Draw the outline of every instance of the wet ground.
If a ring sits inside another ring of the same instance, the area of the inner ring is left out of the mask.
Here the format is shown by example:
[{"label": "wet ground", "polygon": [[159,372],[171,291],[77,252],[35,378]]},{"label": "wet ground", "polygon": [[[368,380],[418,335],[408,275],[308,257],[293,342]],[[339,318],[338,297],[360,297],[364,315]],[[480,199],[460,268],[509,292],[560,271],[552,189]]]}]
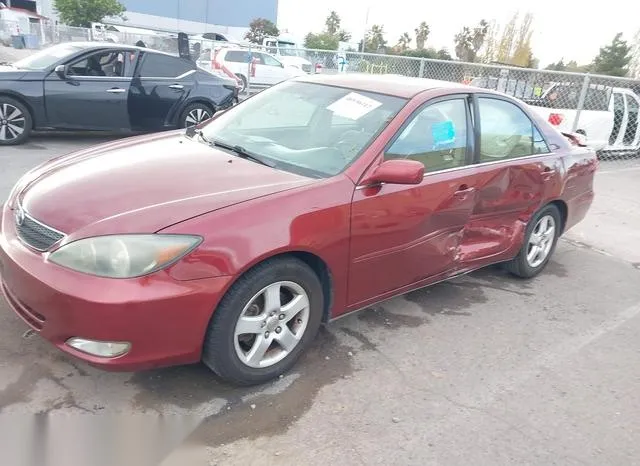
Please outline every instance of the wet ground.
[{"label": "wet ground", "polygon": [[[287,376],[263,387],[239,389],[222,384],[201,365],[130,374],[104,373],[63,355],[31,332],[2,302],[0,306],[0,412],[5,418],[11,414],[48,413],[53,420],[77,413],[140,414],[154,420],[158,414],[178,414],[189,420],[180,436],[188,439],[167,457],[165,464],[265,465],[270,464],[410,465],[415,464],[634,464],[640,457],[640,343],[640,273],[631,254],[618,253],[616,238],[634,239],[633,232],[618,231],[608,243],[596,234],[615,220],[601,221],[610,209],[603,203],[595,206],[596,217],[560,243],[546,272],[532,281],[517,280],[495,266],[431,288],[416,291],[338,320],[323,327],[313,347]],[[41,160],[98,140],[73,141],[63,137],[38,139],[25,148],[1,149],[0,200],[21,173]],[[599,185],[634,183],[640,172],[603,173]],[[631,195],[626,213],[640,205]],[[162,457],[180,441],[160,447]],[[637,246],[627,243],[631,253]]]}]

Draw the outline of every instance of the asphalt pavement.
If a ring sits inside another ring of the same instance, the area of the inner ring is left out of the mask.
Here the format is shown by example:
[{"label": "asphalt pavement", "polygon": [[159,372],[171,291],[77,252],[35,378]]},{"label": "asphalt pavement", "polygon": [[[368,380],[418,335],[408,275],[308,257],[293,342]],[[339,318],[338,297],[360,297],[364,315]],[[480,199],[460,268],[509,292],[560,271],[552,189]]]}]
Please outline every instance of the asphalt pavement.
[{"label": "asphalt pavement", "polygon": [[[106,373],[65,356],[30,331],[22,321],[0,302],[0,419],[15,414],[48,413],[52,424],[82,413],[140,415],[151,425],[160,413],[183,422],[182,433],[174,442],[153,448],[166,465],[326,465],[414,465],[587,464],[627,465],[640,463],[640,340],[640,199],[637,195],[640,177],[638,163],[604,163],[596,181],[597,198],[590,216],[562,240],[545,273],[528,282],[513,278],[495,266],[452,281],[405,295],[324,326],[314,346],[286,377],[260,388],[238,389],[222,384],[201,365],[134,373]],[[22,147],[0,149],[0,200],[5,199],[13,183],[29,168],[49,158],[102,141],[102,137],[45,136]]]}]

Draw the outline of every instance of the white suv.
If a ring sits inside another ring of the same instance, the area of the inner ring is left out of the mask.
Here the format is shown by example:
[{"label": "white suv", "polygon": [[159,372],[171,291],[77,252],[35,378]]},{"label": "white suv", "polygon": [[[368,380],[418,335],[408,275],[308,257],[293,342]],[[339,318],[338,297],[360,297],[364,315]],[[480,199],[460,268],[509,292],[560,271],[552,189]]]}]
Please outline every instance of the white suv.
[{"label": "white suv", "polygon": [[286,65],[268,53],[240,48],[223,48],[203,52],[198,59],[198,65],[204,69],[215,70],[225,67],[238,77],[242,83],[242,90],[246,89],[247,83],[259,86],[270,86],[291,78],[307,74],[299,68]]}]

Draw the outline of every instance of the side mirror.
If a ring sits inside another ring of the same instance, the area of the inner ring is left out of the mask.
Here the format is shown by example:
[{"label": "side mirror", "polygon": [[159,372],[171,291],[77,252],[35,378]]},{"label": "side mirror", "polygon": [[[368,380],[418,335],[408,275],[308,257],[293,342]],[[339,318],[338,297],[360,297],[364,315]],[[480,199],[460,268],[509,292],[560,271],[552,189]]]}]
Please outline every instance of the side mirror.
[{"label": "side mirror", "polygon": [[54,70],[57,75],[62,79],[66,79],[66,69],[65,65],[57,65]]},{"label": "side mirror", "polygon": [[421,183],[424,177],[424,165],[420,162],[412,160],[403,159],[387,160],[377,167],[371,175],[360,184],[363,185],[370,185],[383,183],[392,184],[397,184],[416,185]]}]

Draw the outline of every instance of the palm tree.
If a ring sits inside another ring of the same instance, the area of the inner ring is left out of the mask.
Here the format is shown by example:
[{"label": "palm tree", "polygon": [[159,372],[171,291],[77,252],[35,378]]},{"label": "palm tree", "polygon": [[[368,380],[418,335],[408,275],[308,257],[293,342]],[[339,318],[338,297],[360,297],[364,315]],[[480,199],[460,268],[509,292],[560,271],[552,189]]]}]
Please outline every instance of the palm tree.
[{"label": "palm tree", "polygon": [[399,39],[397,47],[398,48],[400,52],[402,52],[408,49],[412,39],[406,31]]},{"label": "palm tree", "polygon": [[416,44],[418,49],[424,49],[427,40],[430,33],[430,29],[427,23],[424,21],[420,23],[419,27],[415,29],[416,39]]}]

